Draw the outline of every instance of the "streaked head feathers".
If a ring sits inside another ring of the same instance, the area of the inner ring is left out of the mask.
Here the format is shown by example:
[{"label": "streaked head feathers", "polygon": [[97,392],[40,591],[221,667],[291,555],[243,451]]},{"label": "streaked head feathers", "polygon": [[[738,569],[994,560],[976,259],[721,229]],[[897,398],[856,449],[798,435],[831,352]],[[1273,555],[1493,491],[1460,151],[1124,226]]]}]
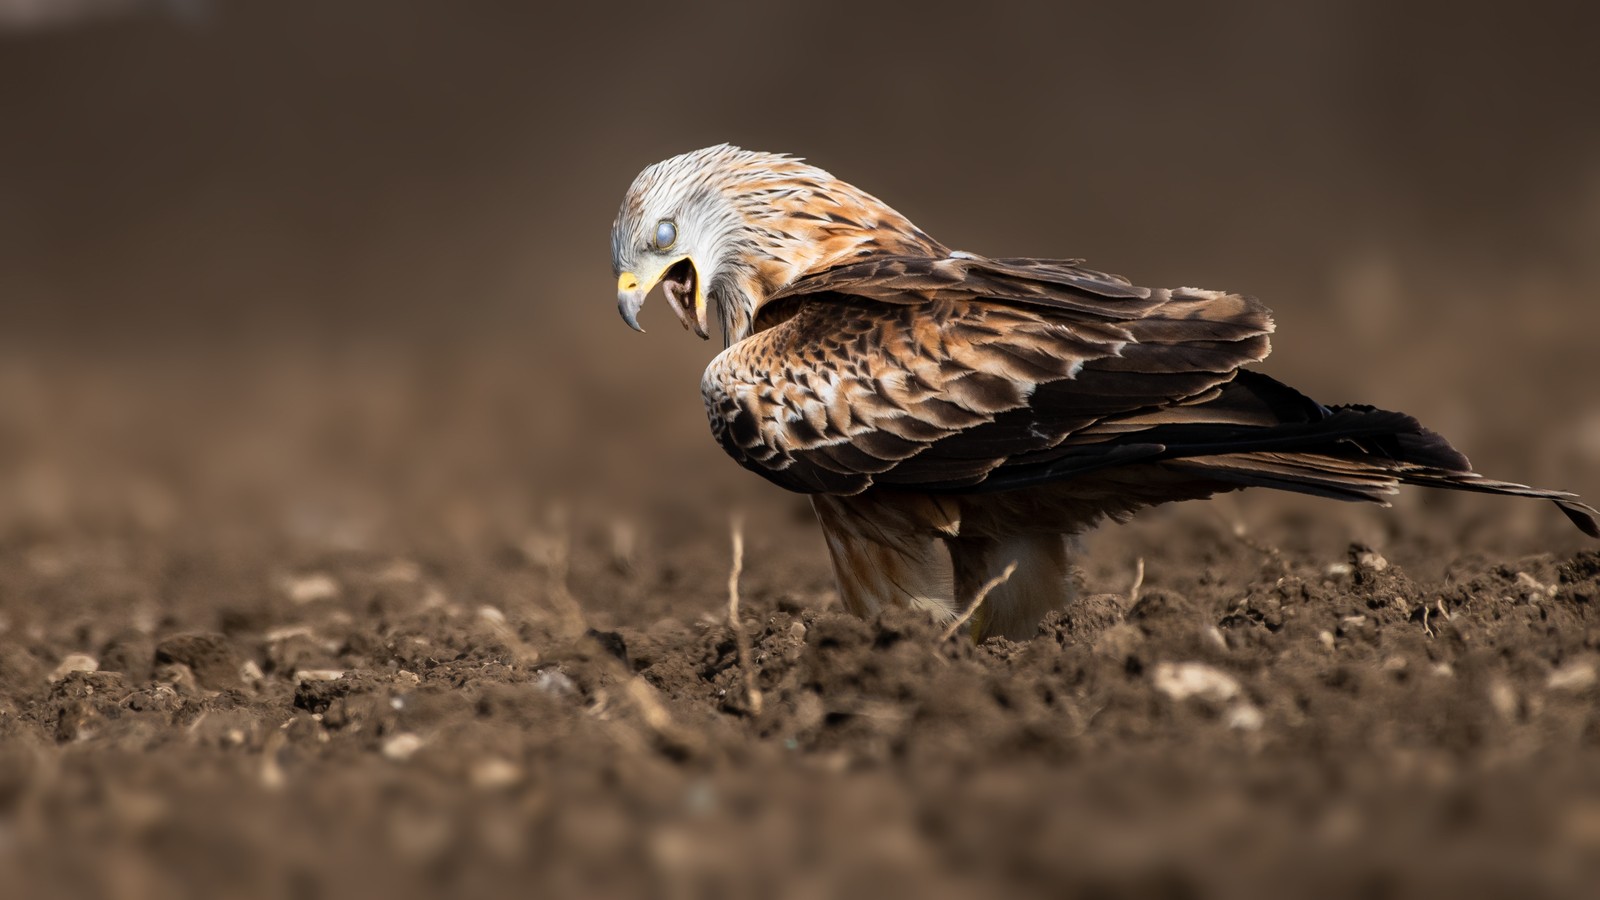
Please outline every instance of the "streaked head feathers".
[{"label": "streaked head feathers", "polygon": [[[749,336],[756,311],[772,294],[810,272],[873,255],[943,253],[943,248],[882,201],[795,157],[720,144],[673,157],[645,168],[627,191],[611,232],[613,272],[618,277],[619,311],[636,329],[638,311],[654,285],[662,283],[670,305],[685,326],[708,338],[709,311],[715,307],[727,344]],[[657,231],[669,222],[677,237],[669,247],[659,245]]]}]

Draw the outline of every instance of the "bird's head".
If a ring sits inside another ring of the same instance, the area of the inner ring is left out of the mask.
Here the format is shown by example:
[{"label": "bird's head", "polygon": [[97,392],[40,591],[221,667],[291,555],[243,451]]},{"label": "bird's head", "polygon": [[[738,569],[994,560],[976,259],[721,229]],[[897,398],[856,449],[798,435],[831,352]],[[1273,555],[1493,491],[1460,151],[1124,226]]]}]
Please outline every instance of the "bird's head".
[{"label": "bird's head", "polygon": [[943,249],[895,211],[872,196],[794,157],[746,150],[723,144],[679,155],[647,167],[630,186],[611,231],[612,260],[617,282],[619,311],[627,324],[639,331],[638,314],[649,293],[659,284],[682,324],[707,339],[709,310],[715,307],[727,344],[751,334],[759,308],[771,294],[807,273],[879,253],[937,253]]}]

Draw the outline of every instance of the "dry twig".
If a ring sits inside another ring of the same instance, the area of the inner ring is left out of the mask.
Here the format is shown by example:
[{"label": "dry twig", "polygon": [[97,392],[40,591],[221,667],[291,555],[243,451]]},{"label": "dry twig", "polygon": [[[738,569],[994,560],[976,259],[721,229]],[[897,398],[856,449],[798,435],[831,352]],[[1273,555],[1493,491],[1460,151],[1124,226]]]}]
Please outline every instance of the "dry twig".
[{"label": "dry twig", "polygon": [[642,677],[636,676],[626,681],[625,690],[630,700],[635,704],[648,727],[659,736],[669,736],[673,730],[674,724],[670,715],[658,698],[655,689]]},{"label": "dry twig", "polygon": [[1253,537],[1244,521],[1237,513],[1229,517],[1218,509],[1213,511],[1230,535],[1241,544],[1251,550],[1267,558],[1283,572],[1287,572],[1290,567],[1288,561],[1277,547],[1259,541]]},{"label": "dry twig", "polygon": [[1001,574],[992,578],[981,586],[973,600],[958,618],[951,623],[941,636],[940,641],[947,641],[957,633],[973,616],[992,590],[1007,582],[1014,573],[1017,567],[1017,561],[1011,561]]},{"label": "dry twig", "polygon": [[568,639],[575,639],[587,633],[588,628],[580,603],[570,589],[571,529],[566,509],[560,505],[551,508],[547,517],[552,534],[546,561],[547,572],[550,584],[550,597],[560,623]]},{"label": "dry twig", "polygon": [[739,592],[739,580],[742,573],[743,541],[742,518],[736,514],[730,516],[730,525],[732,545],[732,564],[728,585],[728,623],[734,634],[738,658],[750,714],[760,716],[763,706],[763,697],[755,683],[755,673],[752,665],[749,641],[741,622],[739,614],[740,597]]}]

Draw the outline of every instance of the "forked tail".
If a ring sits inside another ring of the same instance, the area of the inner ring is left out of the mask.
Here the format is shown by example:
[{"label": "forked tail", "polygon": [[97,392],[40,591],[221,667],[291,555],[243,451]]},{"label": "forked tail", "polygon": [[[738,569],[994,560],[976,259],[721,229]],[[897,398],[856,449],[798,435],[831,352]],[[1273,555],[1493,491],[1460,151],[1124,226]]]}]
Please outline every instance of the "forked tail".
[{"label": "forked tail", "polygon": [[1204,426],[1167,445],[1161,457],[1168,467],[1231,484],[1268,487],[1345,500],[1384,502],[1401,484],[1551,500],[1584,534],[1600,539],[1600,513],[1572,493],[1489,479],[1471,470],[1470,462],[1443,437],[1427,429],[1409,415],[1360,405],[1324,407],[1279,383],[1257,373],[1243,372],[1214,403],[1242,410],[1247,408],[1257,424],[1264,409],[1271,409],[1278,423],[1242,427],[1240,422]]}]

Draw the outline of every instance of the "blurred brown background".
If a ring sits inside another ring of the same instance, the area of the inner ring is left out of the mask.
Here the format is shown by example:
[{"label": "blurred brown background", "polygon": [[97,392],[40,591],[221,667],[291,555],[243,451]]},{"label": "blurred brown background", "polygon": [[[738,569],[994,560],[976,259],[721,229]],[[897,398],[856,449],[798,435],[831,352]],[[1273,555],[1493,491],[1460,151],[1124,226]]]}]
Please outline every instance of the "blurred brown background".
[{"label": "blurred brown background", "polygon": [[432,453],[471,468],[507,446],[513,475],[582,491],[604,480],[587,463],[637,469],[652,459],[743,484],[705,439],[694,386],[711,348],[684,337],[652,303],[648,338],[626,333],[615,319],[605,234],[623,189],[644,164],[718,140],[801,154],[884,197],[951,245],[999,254],[1076,255],[1149,284],[1224,287],[1260,295],[1277,311],[1281,331],[1268,369],[1329,402],[1363,400],[1413,411],[1453,436],[1485,469],[1600,491],[1600,361],[1592,351],[1600,301],[1600,119],[1590,110],[1599,84],[1582,3],[1490,12],[1373,2],[1065,5],[1053,10],[929,4],[910,12],[845,3],[751,4],[735,13],[680,4],[578,5],[553,13],[520,2],[190,2],[144,4],[11,2],[0,50],[0,369],[12,450],[52,433],[111,467],[142,451],[188,477],[203,460],[227,460],[240,481],[266,477],[239,447],[268,441],[331,466],[380,455],[399,477],[424,477],[402,431],[421,422]]}]

